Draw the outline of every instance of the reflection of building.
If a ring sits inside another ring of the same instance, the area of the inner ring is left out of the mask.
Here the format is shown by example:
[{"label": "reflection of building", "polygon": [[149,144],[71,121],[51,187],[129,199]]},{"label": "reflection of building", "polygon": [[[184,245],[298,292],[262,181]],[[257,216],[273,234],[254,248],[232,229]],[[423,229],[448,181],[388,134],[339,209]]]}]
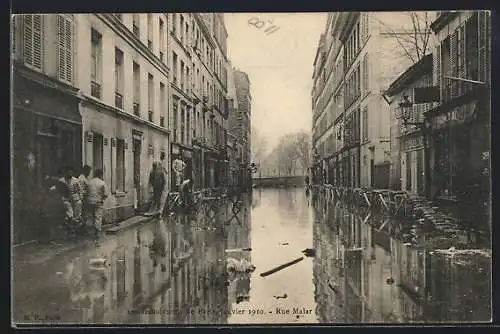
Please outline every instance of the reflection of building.
[{"label": "reflection of building", "polygon": [[[323,224],[314,224],[314,246],[317,252],[314,261],[315,293],[321,319],[325,322],[379,322],[460,321],[485,321],[491,316],[490,265],[491,259],[483,255],[459,254],[444,256],[439,251],[431,252],[411,246],[363,223],[364,218],[337,203],[329,203],[328,213],[323,219]],[[342,308],[334,311],[335,298],[341,298],[344,303]],[[337,293],[329,291],[326,282],[336,282]],[[335,266],[338,258],[339,267]],[[372,216],[371,220],[380,218]]]}]

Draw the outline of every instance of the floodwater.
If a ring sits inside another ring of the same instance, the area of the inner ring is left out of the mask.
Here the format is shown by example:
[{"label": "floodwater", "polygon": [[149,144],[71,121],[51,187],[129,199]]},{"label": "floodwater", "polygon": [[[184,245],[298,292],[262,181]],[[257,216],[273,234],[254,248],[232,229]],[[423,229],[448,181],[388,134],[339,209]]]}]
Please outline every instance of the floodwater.
[{"label": "floodwater", "polygon": [[[306,194],[302,188],[292,189],[255,189],[252,194],[243,197],[239,212],[230,202],[205,209],[191,216],[171,216],[122,231],[95,243],[89,243],[71,251],[36,261],[14,249],[13,276],[13,323],[134,324],[228,324],[303,323],[365,323],[491,321],[491,257],[488,253],[452,254],[415,248],[370,226],[367,218],[339,203],[332,203],[320,197]],[[256,270],[251,273],[228,274],[226,266],[228,261],[244,271],[252,263]],[[259,274],[302,257],[301,261],[265,277]],[[301,251],[312,247],[316,252],[314,257],[306,257]],[[99,259],[107,259],[107,264],[88,264]],[[238,248],[252,248],[243,252]]]}]

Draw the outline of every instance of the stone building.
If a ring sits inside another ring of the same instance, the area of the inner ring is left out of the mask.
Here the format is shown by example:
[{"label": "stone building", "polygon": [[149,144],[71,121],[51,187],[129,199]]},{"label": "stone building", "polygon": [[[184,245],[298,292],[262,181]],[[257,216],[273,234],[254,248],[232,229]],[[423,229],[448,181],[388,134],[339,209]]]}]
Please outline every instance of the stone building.
[{"label": "stone building", "polygon": [[426,162],[427,156],[425,138],[422,128],[418,127],[415,123],[423,123],[424,119],[424,113],[432,107],[432,103],[416,103],[411,106],[411,110],[408,115],[408,122],[413,124],[405,124],[402,115],[403,111],[400,104],[406,97],[411,101],[415,101],[415,88],[428,87],[432,85],[432,55],[430,54],[424,57],[418,62],[410,67],[395,80],[384,93],[390,101],[390,112],[391,126],[390,137],[391,143],[390,147],[391,154],[390,189],[405,190],[413,194],[424,195],[430,184],[426,184],[427,177]]},{"label": "stone building", "polygon": [[229,123],[228,127],[230,132],[234,135],[242,146],[242,156],[239,173],[238,172],[240,179],[239,184],[243,186],[249,186],[251,181],[251,174],[249,170],[249,166],[251,162],[251,102],[250,81],[247,74],[234,68],[229,71],[229,76],[231,81],[230,94],[233,100],[232,108],[229,117]]},{"label": "stone building", "polygon": [[187,166],[187,174],[193,177],[196,189],[218,186],[225,182],[227,160],[226,153],[227,113],[227,54],[226,47],[227,35],[222,14],[210,13],[171,13],[171,17],[173,22],[170,35],[172,40],[172,68],[180,76],[172,81],[174,95],[172,99],[173,136],[176,140],[172,147],[172,157],[184,159]]},{"label": "stone building", "polygon": [[350,187],[388,187],[389,179],[389,108],[381,93],[411,62],[410,58],[402,56],[400,52],[396,52],[399,47],[398,40],[392,32],[412,28],[407,26],[408,18],[405,13],[391,12],[340,12],[329,13],[325,33],[321,36],[316,59],[314,65],[313,84],[313,146],[322,160],[321,169],[328,170],[327,177],[329,182]]},{"label": "stone building", "polygon": [[436,36],[437,42],[434,51],[433,86],[439,88],[439,100],[427,114],[430,129],[429,162],[431,170],[432,198],[451,208],[466,220],[487,228],[489,222],[491,189],[490,155],[491,149],[490,139],[491,105],[491,13],[487,11],[444,11],[437,13],[435,21],[430,26]]},{"label": "stone building", "polygon": [[14,82],[13,92],[14,98],[14,191],[19,202],[14,206],[19,209],[15,217],[16,225],[33,222],[25,213],[40,214],[30,208],[41,203],[36,197],[39,192],[32,189],[39,187],[42,196],[44,177],[56,175],[61,167],[72,165],[78,172],[83,164],[89,164],[94,170],[102,168],[111,196],[105,201],[104,222],[131,217],[135,208],[150,201],[148,178],[153,160],[158,159],[160,152],[169,152],[168,111],[168,69],[165,60],[167,16],[160,14],[32,14],[15,16],[13,34]]}]

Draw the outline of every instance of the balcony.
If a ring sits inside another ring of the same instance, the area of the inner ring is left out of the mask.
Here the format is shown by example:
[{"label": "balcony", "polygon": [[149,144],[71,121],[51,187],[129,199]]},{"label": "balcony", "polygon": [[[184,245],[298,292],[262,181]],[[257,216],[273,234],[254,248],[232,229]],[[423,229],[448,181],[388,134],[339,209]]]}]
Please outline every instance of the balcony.
[{"label": "balcony", "polygon": [[140,116],[140,104],[138,102],[134,102],[133,105],[133,111],[134,115],[139,116]]},{"label": "balcony", "polygon": [[98,83],[94,81],[91,81],[91,95],[96,98],[100,99],[101,97],[101,84]]},{"label": "balcony", "polygon": [[148,49],[151,51],[153,51],[153,43],[152,41],[148,39],[147,44]]},{"label": "balcony", "polygon": [[119,92],[115,92],[115,107],[122,109],[123,109],[123,96]]},{"label": "balcony", "polygon": [[161,51],[160,50],[159,57],[162,62],[164,62],[164,53]]},{"label": "balcony", "polygon": [[148,120],[149,122],[153,122],[153,116],[154,114],[152,110],[149,110],[148,113]]},{"label": "balcony", "polygon": [[163,127],[165,126],[164,118],[162,115],[160,118],[160,126]]}]

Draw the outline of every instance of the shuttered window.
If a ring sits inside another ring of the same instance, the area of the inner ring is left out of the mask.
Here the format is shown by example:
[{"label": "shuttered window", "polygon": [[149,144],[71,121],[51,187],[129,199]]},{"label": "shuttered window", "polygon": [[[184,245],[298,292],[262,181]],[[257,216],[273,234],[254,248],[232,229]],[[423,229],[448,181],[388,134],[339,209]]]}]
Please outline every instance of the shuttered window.
[{"label": "shuttered window", "polygon": [[72,83],[73,79],[73,32],[73,16],[66,14],[58,14],[57,17],[58,50],[57,57],[57,74],[59,79],[67,82]]},{"label": "shuttered window", "polygon": [[363,109],[362,116],[362,122],[363,140],[367,140],[369,136],[368,131],[368,108],[366,105]]},{"label": "shuttered window", "polygon": [[17,36],[16,36],[18,32],[18,29],[16,25],[17,21],[17,17],[14,15],[12,15],[11,28],[11,57],[15,58],[16,56],[17,46],[16,44],[18,40]]},{"label": "shuttered window", "polygon": [[[457,49],[458,35],[458,30],[455,30],[451,36],[450,43],[450,71],[449,75],[452,77],[456,77],[458,73],[458,54]],[[451,92],[450,98],[456,96],[457,92],[456,87],[457,89],[457,81],[455,80],[451,80],[450,78],[448,85],[450,86]]]},{"label": "shuttered window", "polygon": [[29,14],[27,15],[23,15],[23,38],[24,42],[23,49],[23,59],[25,64],[33,67],[42,71],[43,67],[43,52],[44,54],[43,45],[43,16],[39,14]]},{"label": "shuttered window", "polygon": [[368,54],[365,54],[363,60],[363,89],[364,93],[367,93],[369,90],[369,71],[368,58]]},{"label": "shuttered window", "polygon": [[437,44],[436,49],[436,50],[433,55],[433,71],[434,77],[433,79],[435,86],[439,87],[439,88],[441,92],[441,46]]},{"label": "shuttered window", "polygon": [[490,36],[490,13],[487,11],[481,11],[479,14],[479,43],[478,47],[479,63],[479,80],[484,82],[489,82],[490,78],[490,70],[489,66],[490,62]]}]

